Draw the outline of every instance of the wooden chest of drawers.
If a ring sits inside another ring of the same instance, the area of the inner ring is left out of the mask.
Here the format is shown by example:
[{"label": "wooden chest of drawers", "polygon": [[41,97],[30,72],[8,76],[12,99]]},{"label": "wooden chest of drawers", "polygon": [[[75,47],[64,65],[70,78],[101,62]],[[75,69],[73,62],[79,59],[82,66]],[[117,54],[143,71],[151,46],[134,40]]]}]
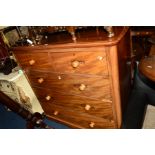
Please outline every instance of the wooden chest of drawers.
[{"label": "wooden chest of drawers", "polygon": [[91,37],[86,37],[82,40],[80,40],[80,36],[77,38],[77,42],[71,43],[69,39],[68,43],[63,43],[63,38],[60,37],[59,42],[49,42],[48,45],[42,45],[22,47],[17,47],[13,49],[13,51],[17,60],[24,71],[35,93],[41,104],[46,116],[50,118],[75,128],[120,128],[122,121],[122,115],[127,103],[128,97],[130,90],[130,81],[131,83],[130,74],[130,34],[127,27],[115,27],[115,36],[112,38],[108,38],[104,33],[100,35],[92,32],[93,35],[88,35]]}]

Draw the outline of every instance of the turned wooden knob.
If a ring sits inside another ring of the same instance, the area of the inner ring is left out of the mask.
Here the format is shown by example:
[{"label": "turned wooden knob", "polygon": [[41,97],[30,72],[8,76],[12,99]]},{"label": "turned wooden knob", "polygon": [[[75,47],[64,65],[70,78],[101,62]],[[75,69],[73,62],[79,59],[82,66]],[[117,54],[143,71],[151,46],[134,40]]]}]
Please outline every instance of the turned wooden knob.
[{"label": "turned wooden knob", "polygon": [[48,102],[51,98],[51,95],[50,97],[49,95],[45,97]]},{"label": "turned wooden knob", "polygon": [[90,110],[91,106],[87,104],[86,103],[85,110],[89,111],[87,110]]},{"label": "turned wooden knob", "polygon": [[99,60],[103,60],[103,57],[102,56],[98,56],[97,59]]},{"label": "turned wooden knob", "polygon": [[35,59],[34,61],[33,59],[29,61],[29,64],[32,65],[35,63]]},{"label": "turned wooden knob", "polygon": [[54,111],[54,113],[53,113],[55,116],[58,115],[59,112],[58,111]]},{"label": "turned wooden knob", "polygon": [[82,84],[81,84],[79,88],[79,90],[83,91],[84,89],[85,91],[86,85]]},{"label": "turned wooden knob", "polygon": [[95,124],[96,123],[92,122],[88,125],[92,128],[94,128]]},{"label": "turned wooden knob", "polygon": [[72,62],[72,66],[73,68],[77,68],[80,64],[80,62],[76,60]]},{"label": "turned wooden knob", "polygon": [[58,79],[61,80],[63,78],[60,76],[58,76]]},{"label": "turned wooden knob", "polygon": [[38,81],[38,83],[41,83],[45,80],[43,78],[39,78]]}]

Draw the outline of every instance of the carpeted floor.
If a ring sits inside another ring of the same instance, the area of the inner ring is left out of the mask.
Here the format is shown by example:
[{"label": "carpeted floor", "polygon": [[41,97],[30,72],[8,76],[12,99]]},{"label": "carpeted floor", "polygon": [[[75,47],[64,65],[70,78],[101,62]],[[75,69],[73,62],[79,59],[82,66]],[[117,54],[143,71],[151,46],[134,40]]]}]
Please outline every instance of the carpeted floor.
[{"label": "carpeted floor", "polygon": [[[0,129],[26,129],[26,121],[18,115],[15,113],[11,111],[8,111],[6,107],[4,107],[0,102]],[[69,127],[62,124],[57,123],[49,120],[47,119],[44,120],[44,121],[47,125],[56,129],[68,129]]]},{"label": "carpeted floor", "polygon": [[[11,111],[8,111],[1,103],[0,106],[0,129],[26,129],[26,121],[19,116],[15,113]],[[144,122],[142,128],[145,129],[155,129],[155,106],[149,105],[147,107],[146,114],[144,120]],[[69,129],[69,127],[62,124],[57,123],[49,120],[47,119],[44,120],[44,121],[47,125],[56,129]],[[138,119],[131,122],[129,123],[132,123],[132,127],[130,125],[130,129],[131,128],[137,128],[137,124],[134,124],[136,120],[137,123],[140,119],[141,121],[141,115]],[[133,114],[134,113],[130,114],[133,115]]]}]

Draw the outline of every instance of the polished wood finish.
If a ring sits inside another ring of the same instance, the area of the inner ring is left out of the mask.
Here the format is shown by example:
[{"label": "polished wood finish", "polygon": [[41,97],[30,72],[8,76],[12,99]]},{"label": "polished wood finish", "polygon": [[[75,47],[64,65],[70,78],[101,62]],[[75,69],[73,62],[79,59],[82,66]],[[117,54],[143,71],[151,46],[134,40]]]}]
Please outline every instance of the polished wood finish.
[{"label": "polished wood finish", "polygon": [[[68,50],[64,50],[63,53],[52,53],[51,56],[54,66],[56,72],[74,73],[85,74],[91,74],[104,75],[108,75],[107,65],[106,60],[106,53],[103,51],[106,49],[102,48],[92,48],[94,49],[89,49],[89,52],[88,49],[81,49],[75,50],[73,48],[73,52],[68,52]],[[100,60],[101,58],[102,56],[102,60]]]},{"label": "polished wood finish", "polygon": [[[56,53],[51,50],[47,51],[46,49],[39,51],[33,51],[34,53],[33,55],[30,51],[26,51],[26,53],[16,52],[16,57],[20,62],[20,64],[23,69],[28,68],[42,70],[48,70],[50,67],[50,71],[57,72],[73,73],[86,74],[95,74],[108,75],[107,65],[106,60],[106,53],[104,52],[104,48],[91,48],[88,52],[88,48],[82,49],[78,48],[78,50],[74,49],[71,51],[67,49],[62,51],[62,49],[60,50],[55,50],[58,52],[60,51],[61,53]],[[78,66],[74,67],[73,65],[77,65],[77,61],[79,63]],[[46,54],[43,52],[47,52]],[[76,64],[72,64],[76,62]]]},{"label": "polished wood finish", "polygon": [[[57,105],[63,107],[61,108],[66,107],[66,109],[70,110],[71,109],[76,112],[84,113],[92,115],[94,115],[105,118],[109,118],[112,119],[113,117],[112,107],[112,103],[107,101],[107,102],[101,100],[95,99],[93,99],[89,97],[84,97],[75,95],[71,95],[67,93],[68,94],[57,92],[52,91],[49,89],[45,89],[41,88],[33,87],[34,92],[35,92],[38,97],[38,98],[41,102],[42,106],[44,107],[47,105],[45,104]],[[87,110],[85,109],[86,105],[90,105],[91,106],[89,110]],[[51,98],[51,99],[47,101],[46,99],[46,95],[50,96]]]},{"label": "polished wood finish", "polygon": [[[37,71],[33,71],[31,70],[27,72],[26,72],[29,78],[31,85],[39,87],[50,88],[51,88],[55,91],[60,92],[65,92],[71,94],[79,95],[93,98],[97,98],[101,100],[104,99],[112,100],[111,99],[110,87],[110,83],[109,79],[102,76],[97,76],[81,75],[65,74],[57,73],[45,72],[47,73]],[[58,78],[61,77],[61,79]],[[39,80],[40,82],[37,81]]]},{"label": "polished wood finish", "polygon": [[149,53],[149,56],[155,55],[155,45],[152,45]]},{"label": "polished wood finish", "polygon": [[[84,113],[80,113],[70,109],[71,110],[67,110],[66,108],[55,105],[50,104],[46,104],[49,105],[44,107],[45,113],[46,113],[48,117],[53,119],[64,123],[69,125],[70,126],[74,128],[91,128],[90,125],[91,122],[93,122],[95,123],[94,127],[95,129],[102,128],[114,128],[116,127],[114,121],[110,119],[106,119],[99,117],[88,115]],[[55,115],[55,113],[57,110],[57,115]]]},{"label": "polished wood finish", "polygon": [[20,52],[16,53],[16,56],[17,60],[20,60],[20,64],[19,65],[24,69],[29,68],[33,69],[46,70],[48,68],[52,68],[52,66],[50,62],[50,60],[48,56],[49,55],[44,55],[44,53],[40,52],[38,53],[40,54],[35,53],[37,54],[33,54],[29,52],[23,53],[18,53]]},{"label": "polished wood finish", "polygon": [[147,78],[155,82],[155,55],[151,55],[153,56],[146,57],[141,60],[139,65],[139,69],[142,74]]},{"label": "polished wood finish", "polygon": [[130,50],[130,39],[128,27],[114,27],[114,36],[110,38],[107,36],[106,32],[99,28],[98,31],[96,29],[90,28],[83,31],[75,31],[76,39],[76,43],[72,38],[71,34],[65,33],[59,33],[46,36],[46,39],[39,45],[35,46],[17,47],[13,49],[13,51],[20,65],[24,69],[28,79],[44,110],[46,116],[59,122],[64,123],[74,128],[120,128],[122,121],[122,115],[126,107],[131,84],[130,73]]}]

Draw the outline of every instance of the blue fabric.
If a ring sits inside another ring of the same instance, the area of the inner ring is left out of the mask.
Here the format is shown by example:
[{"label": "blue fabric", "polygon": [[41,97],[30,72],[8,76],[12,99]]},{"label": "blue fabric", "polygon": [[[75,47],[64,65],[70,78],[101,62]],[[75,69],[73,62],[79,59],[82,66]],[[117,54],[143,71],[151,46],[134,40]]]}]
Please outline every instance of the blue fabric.
[{"label": "blue fabric", "polygon": [[[0,129],[26,129],[26,121],[21,117],[17,114],[12,111],[8,111],[5,106],[0,103]],[[65,125],[54,122],[47,119],[45,119],[44,122],[50,127],[52,127],[56,129],[67,129],[70,127],[65,126]]]},{"label": "blue fabric", "polygon": [[23,118],[19,116],[15,113],[11,111],[7,111],[7,110],[1,103],[0,106],[0,128],[3,129],[25,129],[26,127],[26,122]]},{"label": "blue fabric", "polygon": [[69,129],[69,127],[59,123],[57,123],[53,121],[51,121],[47,119],[45,119],[44,122],[50,127],[52,127],[58,129]]}]

